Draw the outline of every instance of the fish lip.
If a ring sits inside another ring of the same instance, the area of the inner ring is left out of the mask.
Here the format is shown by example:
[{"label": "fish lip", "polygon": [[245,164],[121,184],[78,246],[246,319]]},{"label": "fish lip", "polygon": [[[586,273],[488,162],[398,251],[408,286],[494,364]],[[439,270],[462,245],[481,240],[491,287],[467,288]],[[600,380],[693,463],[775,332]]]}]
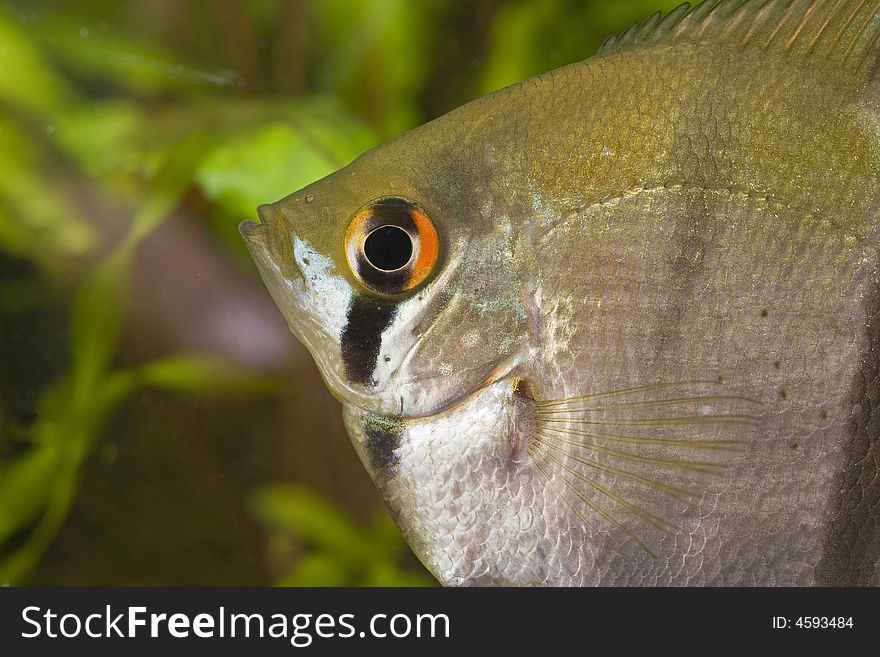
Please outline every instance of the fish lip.
[{"label": "fish lip", "polygon": [[250,239],[264,233],[266,224],[257,222],[250,219],[245,219],[239,223],[238,228],[240,234],[246,239]]},{"label": "fish lip", "polygon": [[256,208],[257,220],[249,219],[245,219],[239,223],[239,231],[244,237],[249,234],[268,230],[273,222],[275,214],[275,210],[270,203],[265,203],[260,205]]},{"label": "fish lip", "polygon": [[250,219],[246,219],[240,222],[238,226],[239,232],[247,242],[255,242],[265,247],[266,235],[272,230],[273,225],[277,223],[277,213],[271,204],[261,204],[256,210],[258,221]]},{"label": "fish lip", "polygon": [[265,203],[258,206],[256,210],[261,223],[266,224],[270,223],[271,214],[274,210],[271,204]]}]

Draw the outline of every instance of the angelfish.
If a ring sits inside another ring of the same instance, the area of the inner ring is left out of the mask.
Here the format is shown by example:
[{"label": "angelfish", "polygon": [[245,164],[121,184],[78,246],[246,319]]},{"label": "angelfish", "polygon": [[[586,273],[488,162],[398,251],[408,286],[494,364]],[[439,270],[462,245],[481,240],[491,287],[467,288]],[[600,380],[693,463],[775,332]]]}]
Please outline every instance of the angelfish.
[{"label": "angelfish", "polygon": [[407,540],[428,569],[445,585],[775,585],[880,584],[880,101],[880,0],[713,0],[655,15],[605,43],[596,56],[482,97],[362,155],[340,171],[259,210],[262,223],[244,222],[240,229],[275,301],[340,402],[353,444]]}]

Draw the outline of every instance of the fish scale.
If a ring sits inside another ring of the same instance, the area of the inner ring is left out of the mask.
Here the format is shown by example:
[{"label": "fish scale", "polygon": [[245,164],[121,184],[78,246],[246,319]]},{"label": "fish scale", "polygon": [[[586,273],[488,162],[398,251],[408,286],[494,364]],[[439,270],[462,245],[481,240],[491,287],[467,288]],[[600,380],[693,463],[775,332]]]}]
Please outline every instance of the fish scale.
[{"label": "fish scale", "polygon": [[[598,55],[474,101],[367,153],[344,169],[260,210],[263,223],[244,222],[241,230],[274,299],[340,401],[351,440],[413,550],[438,580],[447,585],[749,585],[880,584],[880,260],[877,238],[880,195],[880,0],[712,0],[651,17],[604,44]],[[380,244],[400,268],[385,271],[363,251],[367,226],[384,225],[410,230],[403,254]]]}]

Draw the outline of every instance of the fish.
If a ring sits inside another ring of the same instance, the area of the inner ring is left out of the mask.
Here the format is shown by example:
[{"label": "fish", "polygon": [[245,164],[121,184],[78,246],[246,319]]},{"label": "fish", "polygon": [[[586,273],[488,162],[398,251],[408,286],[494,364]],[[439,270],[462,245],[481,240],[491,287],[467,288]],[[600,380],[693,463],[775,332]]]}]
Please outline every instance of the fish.
[{"label": "fish", "polygon": [[264,282],[295,335],[311,353],[331,393],[337,398],[353,445],[410,547],[441,584],[451,586],[795,586],[880,584],[880,76],[880,0],[708,0],[653,16],[605,42],[596,55],[480,98],[368,151],[335,173],[258,210],[260,220],[239,227]]}]

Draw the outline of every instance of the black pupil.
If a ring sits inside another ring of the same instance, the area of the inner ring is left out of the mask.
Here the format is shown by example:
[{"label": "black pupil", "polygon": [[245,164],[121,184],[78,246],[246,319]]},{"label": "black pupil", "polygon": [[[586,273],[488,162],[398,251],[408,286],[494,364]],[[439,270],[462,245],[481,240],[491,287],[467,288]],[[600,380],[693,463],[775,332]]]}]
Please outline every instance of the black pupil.
[{"label": "black pupil", "polygon": [[408,263],[412,254],[413,248],[411,239],[407,232],[396,226],[383,226],[370,233],[365,240],[364,253],[368,261],[379,270],[388,271],[399,269]]}]

